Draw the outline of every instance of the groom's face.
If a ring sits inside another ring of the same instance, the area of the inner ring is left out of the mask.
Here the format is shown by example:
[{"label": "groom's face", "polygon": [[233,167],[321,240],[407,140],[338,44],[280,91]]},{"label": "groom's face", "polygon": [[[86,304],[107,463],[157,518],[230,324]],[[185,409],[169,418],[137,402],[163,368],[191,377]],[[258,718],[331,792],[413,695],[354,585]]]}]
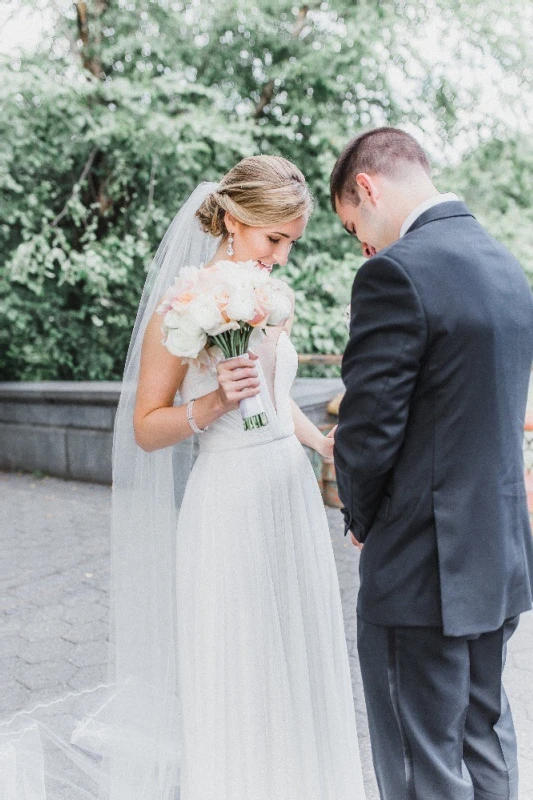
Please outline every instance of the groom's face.
[{"label": "groom's face", "polygon": [[390,223],[391,197],[391,188],[390,183],[385,176],[377,173],[361,173],[354,174],[351,189],[348,185],[345,190],[336,200],[336,211],[346,231],[351,235],[357,237],[361,243],[364,257],[369,257],[389,244],[395,239]]},{"label": "groom's face", "polygon": [[339,217],[344,228],[350,235],[358,238],[361,243],[363,255],[368,258],[375,254],[379,248],[377,245],[378,236],[371,217],[367,212],[364,202],[360,202],[356,205],[352,198],[348,199],[336,200],[336,212]]}]

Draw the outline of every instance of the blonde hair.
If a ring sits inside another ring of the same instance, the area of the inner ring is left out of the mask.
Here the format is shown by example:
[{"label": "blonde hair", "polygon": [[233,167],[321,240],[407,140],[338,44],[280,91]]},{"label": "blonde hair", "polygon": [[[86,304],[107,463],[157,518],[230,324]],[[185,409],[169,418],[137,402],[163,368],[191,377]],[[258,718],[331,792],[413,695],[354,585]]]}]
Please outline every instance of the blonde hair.
[{"label": "blonde hair", "polygon": [[279,223],[291,221],[305,214],[309,215],[313,207],[313,202],[303,174],[297,167],[285,158],[277,156],[259,155],[243,159],[223,176],[216,190],[206,198],[196,213],[203,231],[215,237],[226,236],[228,232],[223,217],[227,211],[243,224],[255,227],[265,227]]}]

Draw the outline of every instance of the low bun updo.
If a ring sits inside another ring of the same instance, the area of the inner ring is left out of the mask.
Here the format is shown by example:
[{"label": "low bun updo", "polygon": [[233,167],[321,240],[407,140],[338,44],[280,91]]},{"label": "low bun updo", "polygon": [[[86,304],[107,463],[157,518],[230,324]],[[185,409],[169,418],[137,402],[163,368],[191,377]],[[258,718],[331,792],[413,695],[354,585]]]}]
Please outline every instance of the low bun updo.
[{"label": "low bun updo", "polygon": [[208,195],[196,213],[203,231],[215,237],[223,236],[227,232],[224,220],[225,209],[220,205],[218,192],[214,192]]},{"label": "low bun updo", "polygon": [[303,215],[310,215],[313,207],[312,199],[303,174],[296,166],[286,159],[278,156],[260,155],[243,159],[223,176],[216,191],[208,195],[196,213],[203,231],[215,237],[225,237],[229,234],[223,219],[227,211],[242,224],[255,227],[265,227],[279,223],[292,221]]}]

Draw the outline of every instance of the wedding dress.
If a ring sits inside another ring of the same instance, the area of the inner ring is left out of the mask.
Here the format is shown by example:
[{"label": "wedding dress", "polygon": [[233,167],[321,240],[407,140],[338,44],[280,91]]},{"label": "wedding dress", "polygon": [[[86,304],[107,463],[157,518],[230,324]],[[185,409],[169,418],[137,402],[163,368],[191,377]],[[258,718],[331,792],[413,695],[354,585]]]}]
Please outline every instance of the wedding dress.
[{"label": "wedding dress", "polygon": [[[177,609],[179,650],[178,675],[181,700],[183,752],[180,800],[363,800],[363,789],[349,667],[338,581],[325,510],[313,468],[294,431],[289,393],[297,370],[297,353],[285,330],[271,329],[255,349],[260,358],[256,361],[268,426],[245,432],[239,409],[224,414],[199,437],[199,452],[185,489],[177,529]],[[180,390],[184,402],[217,389],[217,373],[203,369],[190,365]]]}]

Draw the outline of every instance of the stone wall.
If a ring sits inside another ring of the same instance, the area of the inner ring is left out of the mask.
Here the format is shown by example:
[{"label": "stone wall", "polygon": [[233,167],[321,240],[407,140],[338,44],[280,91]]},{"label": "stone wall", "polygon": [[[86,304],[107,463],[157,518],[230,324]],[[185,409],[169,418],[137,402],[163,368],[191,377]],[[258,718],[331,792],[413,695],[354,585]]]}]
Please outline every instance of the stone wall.
[{"label": "stone wall", "polygon": [[[12,471],[37,471],[64,478],[103,483],[111,483],[111,458],[113,426],[121,386],[120,382],[0,382],[0,469]],[[308,416],[318,425],[327,422],[326,403],[343,388],[342,380],[334,378],[296,378],[291,395]],[[316,470],[318,466],[312,452],[306,448]]]}]

